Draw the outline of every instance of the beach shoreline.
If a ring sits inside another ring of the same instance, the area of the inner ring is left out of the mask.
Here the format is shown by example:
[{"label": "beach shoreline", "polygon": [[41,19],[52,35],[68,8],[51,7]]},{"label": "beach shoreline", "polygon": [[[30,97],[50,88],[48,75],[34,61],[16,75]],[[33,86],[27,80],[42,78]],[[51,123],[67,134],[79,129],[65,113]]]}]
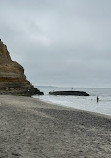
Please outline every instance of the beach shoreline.
[{"label": "beach shoreline", "polygon": [[33,97],[32,95],[32,98],[37,99],[46,104],[53,105],[54,106],[61,107],[71,110],[77,111],[86,112],[87,114],[87,112],[95,115],[107,118],[109,118],[110,120],[111,116],[111,115],[106,113],[98,112],[97,112],[86,110],[81,109],[70,106],[68,106],[61,104],[55,103],[52,101],[42,99],[38,97]]},{"label": "beach shoreline", "polygon": [[17,96],[5,95],[0,95],[0,128],[1,126],[0,133],[0,157],[5,158],[11,158],[15,157],[26,158],[69,158],[67,157],[74,158],[101,158],[106,158],[111,156],[111,116],[97,113],[91,112],[70,108],[65,107],[44,102],[39,99],[28,97]]}]

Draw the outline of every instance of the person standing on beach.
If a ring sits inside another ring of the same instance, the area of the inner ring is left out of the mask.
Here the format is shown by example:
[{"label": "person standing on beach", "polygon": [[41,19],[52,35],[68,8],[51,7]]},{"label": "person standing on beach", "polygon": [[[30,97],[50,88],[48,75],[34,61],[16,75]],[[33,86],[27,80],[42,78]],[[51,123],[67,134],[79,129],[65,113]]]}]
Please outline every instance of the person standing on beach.
[{"label": "person standing on beach", "polygon": [[99,100],[98,95],[97,97],[97,103]]}]

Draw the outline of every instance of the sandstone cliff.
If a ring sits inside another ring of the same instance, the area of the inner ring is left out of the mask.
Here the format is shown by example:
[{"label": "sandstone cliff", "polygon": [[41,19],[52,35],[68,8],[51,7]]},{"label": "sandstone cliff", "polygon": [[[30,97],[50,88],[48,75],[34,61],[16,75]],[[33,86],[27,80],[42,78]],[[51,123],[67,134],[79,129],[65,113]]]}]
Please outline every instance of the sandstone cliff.
[{"label": "sandstone cliff", "polygon": [[0,93],[3,94],[10,94],[8,93],[17,94],[29,95],[38,94],[44,94],[41,92],[36,88],[34,88],[32,84],[27,80],[25,75],[24,74],[24,68],[19,64],[11,59],[9,52],[6,45],[5,46],[1,40],[0,41]]}]

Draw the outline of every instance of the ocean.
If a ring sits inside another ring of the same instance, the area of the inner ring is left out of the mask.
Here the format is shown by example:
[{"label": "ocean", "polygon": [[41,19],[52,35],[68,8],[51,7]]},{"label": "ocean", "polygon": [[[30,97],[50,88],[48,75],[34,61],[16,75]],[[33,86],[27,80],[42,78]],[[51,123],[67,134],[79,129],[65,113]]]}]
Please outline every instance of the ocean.
[{"label": "ocean", "polygon": [[[90,96],[57,96],[49,95],[49,91],[66,90],[71,90],[71,88],[67,88],[47,86],[38,86],[40,87],[36,87],[45,93],[41,96],[35,95],[32,97],[37,98],[38,98],[44,101],[50,103],[48,102],[52,103],[66,107],[69,107],[83,110],[88,111],[100,113],[107,115],[111,115],[111,88],[73,88],[73,90],[82,91],[84,91],[90,94]],[[97,104],[97,95],[99,97],[99,101]]]}]

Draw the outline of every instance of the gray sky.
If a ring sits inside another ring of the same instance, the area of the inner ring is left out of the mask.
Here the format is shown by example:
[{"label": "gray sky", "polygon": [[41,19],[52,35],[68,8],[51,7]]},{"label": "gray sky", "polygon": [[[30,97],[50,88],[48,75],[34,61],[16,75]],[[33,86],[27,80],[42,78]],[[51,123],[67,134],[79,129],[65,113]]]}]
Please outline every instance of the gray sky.
[{"label": "gray sky", "polygon": [[13,60],[15,60],[21,64],[24,68],[27,79],[31,81],[31,83],[38,85],[53,85],[60,86],[83,87],[111,87],[111,20],[111,0],[0,0],[0,37],[7,46]]}]

